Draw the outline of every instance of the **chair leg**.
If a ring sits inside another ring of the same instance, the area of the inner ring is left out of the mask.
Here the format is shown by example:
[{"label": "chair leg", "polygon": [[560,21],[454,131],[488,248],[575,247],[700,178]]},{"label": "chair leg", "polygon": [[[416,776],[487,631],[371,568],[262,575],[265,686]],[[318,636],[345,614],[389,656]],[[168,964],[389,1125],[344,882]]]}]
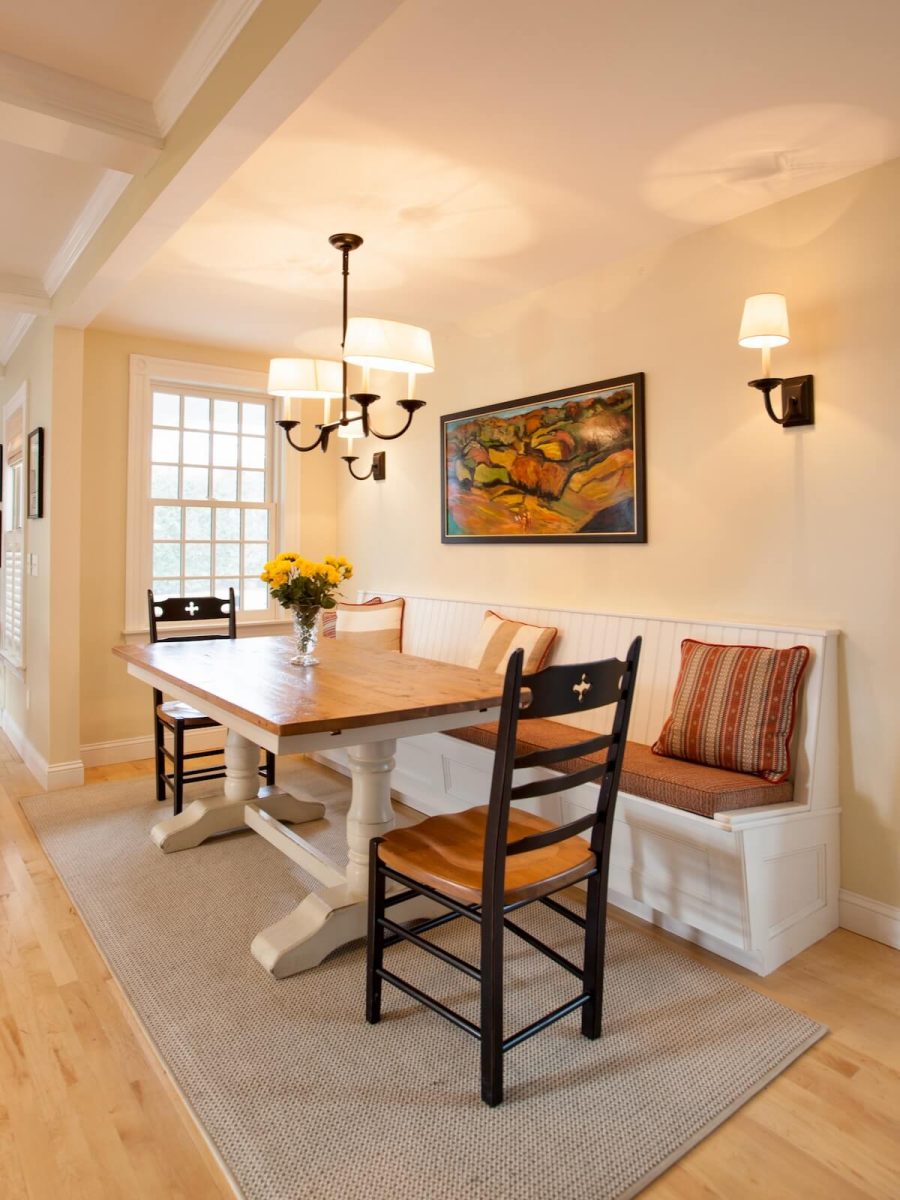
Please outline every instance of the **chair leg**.
[{"label": "chair leg", "polygon": [[378,923],[385,911],[386,878],[379,869],[378,848],[381,839],[373,839],[370,844],[369,861],[369,888],[366,989],[366,1019],[369,1024],[379,1024],[381,1013],[382,981],[377,972],[382,969],[384,948],[384,927]]},{"label": "chair leg", "polygon": [[503,1100],[503,905],[483,904],[481,920],[481,1098],[488,1106],[498,1106]]},{"label": "chair leg", "polygon": [[154,716],[155,750],[156,782],[156,800],[163,803],[167,797],[165,778],[165,758],[163,752],[164,727],[158,717]]},{"label": "chair leg", "polygon": [[274,753],[270,751],[266,751],[265,758],[265,781],[267,786],[274,786],[276,779],[275,771],[276,767],[276,757]]},{"label": "chair leg", "polygon": [[592,1040],[601,1037],[604,975],[606,926],[606,898],[604,885],[599,874],[588,879],[586,917],[584,965],[584,988],[591,997],[582,1009],[582,1034]]},{"label": "chair leg", "polygon": [[174,801],[173,814],[177,815],[182,812],[183,802],[184,776],[184,725],[182,721],[174,720],[174,743],[173,752],[174,756],[173,769]]}]

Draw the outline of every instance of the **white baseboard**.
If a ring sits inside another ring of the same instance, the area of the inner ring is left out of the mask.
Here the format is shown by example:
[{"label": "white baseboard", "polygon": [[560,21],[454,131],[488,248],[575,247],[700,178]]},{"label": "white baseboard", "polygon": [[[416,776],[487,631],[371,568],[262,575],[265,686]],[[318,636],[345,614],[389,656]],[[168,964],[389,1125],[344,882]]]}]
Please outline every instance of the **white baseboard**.
[{"label": "white baseboard", "polygon": [[[151,734],[136,737],[111,740],[81,745],[82,760],[85,766],[100,766],[154,758],[154,739]],[[220,748],[224,745],[224,732],[220,729],[203,729],[186,732],[185,747],[192,751]]]},{"label": "white baseboard", "polygon": [[839,922],[841,927],[858,934],[883,943],[893,948],[900,949],[900,909],[842,889],[839,893]]},{"label": "white baseboard", "polygon": [[81,786],[84,781],[84,763],[80,760],[58,763],[49,763],[34,747],[6,710],[4,710],[0,722],[5,733],[26,767],[44,791],[52,791]]}]

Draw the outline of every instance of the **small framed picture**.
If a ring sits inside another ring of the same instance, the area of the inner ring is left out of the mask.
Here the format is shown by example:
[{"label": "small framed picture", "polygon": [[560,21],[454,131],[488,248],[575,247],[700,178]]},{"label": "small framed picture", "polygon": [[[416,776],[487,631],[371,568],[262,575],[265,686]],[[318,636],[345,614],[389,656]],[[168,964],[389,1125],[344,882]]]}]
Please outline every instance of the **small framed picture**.
[{"label": "small framed picture", "polygon": [[44,447],[44,431],[42,427],[37,427],[28,434],[27,483],[27,493],[28,501],[27,514],[29,518],[41,518],[43,514],[43,469]]}]

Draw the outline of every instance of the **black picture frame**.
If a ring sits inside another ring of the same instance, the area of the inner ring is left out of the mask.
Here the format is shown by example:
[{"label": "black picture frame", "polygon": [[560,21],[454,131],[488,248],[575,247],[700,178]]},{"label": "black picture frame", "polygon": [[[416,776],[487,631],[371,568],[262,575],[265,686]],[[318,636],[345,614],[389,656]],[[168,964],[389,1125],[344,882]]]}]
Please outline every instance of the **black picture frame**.
[{"label": "black picture frame", "polygon": [[448,414],[441,417],[441,542],[446,543],[643,543],[647,542],[644,372],[637,373]]},{"label": "black picture frame", "polygon": [[27,441],[27,516],[31,519],[38,519],[43,517],[43,479],[44,457],[44,427],[37,427],[29,433]]}]

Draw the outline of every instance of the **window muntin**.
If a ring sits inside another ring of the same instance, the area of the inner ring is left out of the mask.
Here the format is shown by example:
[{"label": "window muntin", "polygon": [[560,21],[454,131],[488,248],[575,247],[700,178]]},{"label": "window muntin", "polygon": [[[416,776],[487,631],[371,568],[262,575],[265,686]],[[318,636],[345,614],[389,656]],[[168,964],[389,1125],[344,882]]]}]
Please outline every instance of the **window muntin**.
[{"label": "window muntin", "polygon": [[227,595],[228,587],[234,588],[239,611],[261,614],[272,609],[268,591],[258,576],[271,553],[274,531],[272,418],[268,398],[233,395],[214,389],[180,388],[169,382],[151,389],[150,476],[152,586],[155,596],[202,594]]}]

